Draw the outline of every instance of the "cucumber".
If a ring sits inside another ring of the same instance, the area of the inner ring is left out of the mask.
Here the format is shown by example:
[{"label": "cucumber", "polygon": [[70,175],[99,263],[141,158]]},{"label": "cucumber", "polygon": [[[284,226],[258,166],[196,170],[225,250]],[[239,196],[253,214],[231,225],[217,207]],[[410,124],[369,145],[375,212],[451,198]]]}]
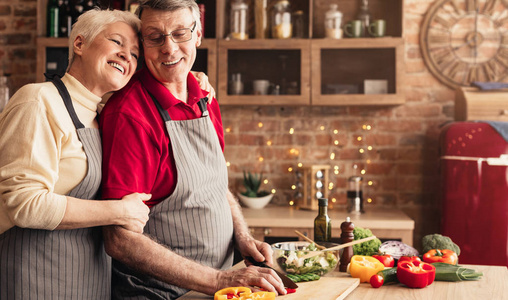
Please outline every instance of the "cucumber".
[{"label": "cucumber", "polygon": [[390,283],[397,282],[399,282],[396,272],[397,267],[392,267],[394,268],[387,268],[377,273],[378,274],[382,276],[384,280],[383,285]]},{"label": "cucumber", "polygon": [[289,278],[294,282],[301,282],[312,281],[320,279],[320,276],[316,274],[310,273],[306,274],[300,274],[302,275],[294,274],[286,274],[288,278]]}]

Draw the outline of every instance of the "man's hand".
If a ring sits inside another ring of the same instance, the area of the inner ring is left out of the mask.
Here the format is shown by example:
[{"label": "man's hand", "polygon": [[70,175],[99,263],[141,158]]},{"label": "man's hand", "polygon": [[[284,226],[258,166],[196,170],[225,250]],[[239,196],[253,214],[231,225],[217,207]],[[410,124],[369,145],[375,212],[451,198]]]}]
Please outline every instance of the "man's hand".
[{"label": "man's hand", "polygon": [[216,291],[227,287],[244,286],[253,287],[254,290],[260,288],[270,292],[274,292],[277,294],[282,295],[287,294],[284,285],[279,277],[272,269],[249,266],[249,267],[236,270],[229,270],[218,272]]},{"label": "man's hand", "polygon": [[[240,234],[235,236],[237,247],[243,257],[249,256],[253,257],[256,261],[261,262],[265,262],[270,266],[272,266],[273,251],[267,243],[256,240],[249,234]],[[245,260],[246,265],[250,265],[249,261]]]}]

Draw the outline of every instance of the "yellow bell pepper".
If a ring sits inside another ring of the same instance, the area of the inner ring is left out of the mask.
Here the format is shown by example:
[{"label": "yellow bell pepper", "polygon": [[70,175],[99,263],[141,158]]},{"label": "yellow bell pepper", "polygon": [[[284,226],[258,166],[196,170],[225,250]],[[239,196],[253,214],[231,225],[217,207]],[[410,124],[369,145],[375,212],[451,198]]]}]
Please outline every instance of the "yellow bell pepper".
[{"label": "yellow bell pepper", "polygon": [[275,300],[276,295],[274,292],[260,291],[261,292],[257,292],[247,295],[243,296],[239,299],[244,300]]},{"label": "yellow bell pepper", "polygon": [[236,299],[240,299],[240,297],[245,296],[252,294],[252,292],[249,288],[245,287],[229,287],[220,290],[216,292],[214,296],[214,300],[219,300]]},{"label": "yellow bell pepper", "polygon": [[231,287],[225,288],[220,290],[216,292],[214,296],[214,300],[225,300],[229,299],[238,300],[275,300],[276,294],[273,292],[262,291],[253,293],[249,288],[245,287]]},{"label": "yellow bell pepper", "polygon": [[375,258],[370,256],[354,255],[351,259],[350,264],[350,268],[349,266],[351,276],[355,278],[360,278],[360,282],[369,282],[370,278],[376,274],[380,271],[384,270],[384,265],[380,261]]}]

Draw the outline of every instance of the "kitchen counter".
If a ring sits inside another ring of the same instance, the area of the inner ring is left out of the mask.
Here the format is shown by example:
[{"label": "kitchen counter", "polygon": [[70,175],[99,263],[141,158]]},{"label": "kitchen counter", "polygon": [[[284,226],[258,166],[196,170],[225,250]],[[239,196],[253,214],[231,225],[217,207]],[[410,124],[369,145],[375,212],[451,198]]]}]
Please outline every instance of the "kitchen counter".
[{"label": "kitchen counter", "polygon": [[[313,235],[314,218],[317,216],[317,211],[305,210],[300,210],[295,207],[279,206],[268,206],[262,209],[255,209],[243,208],[244,217],[254,237],[259,240],[264,240],[265,236],[297,237],[294,231],[296,229],[302,232],[312,239]],[[339,238],[341,233],[340,226],[348,215],[355,226],[370,229],[376,237],[387,239],[399,239],[403,242],[409,245],[413,245],[413,239],[414,221],[400,210],[391,208],[372,208],[368,207],[365,214],[349,214],[343,210],[328,210],[328,214],[332,221],[332,237]]]},{"label": "kitchen counter", "polygon": [[[329,290],[324,291],[323,289],[315,288],[314,297],[302,299],[298,297],[298,288],[296,293],[281,297],[276,299],[286,300],[295,299],[307,300],[344,299],[348,300],[363,299],[375,299],[379,300],[386,299],[392,300],[397,299],[431,300],[478,299],[508,299],[508,271],[507,267],[501,266],[463,265],[484,273],[483,279],[476,281],[452,282],[436,281],[432,284],[422,289],[414,289],[408,288],[401,284],[394,284],[380,287],[376,289],[371,287],[369,283],[361,283],[355,288],[341,292],[332,293],[334,287],[339,286],[342,282],[353,279],[348,274],[339,272],[334,272],[319,280],[327,279],[329,283]],[[195,292],[190,292],[177,299],[182,300],[195,300],[212,299],[214,297]],[[297,283],[300,285],[299,289],[305,288],[307,291],[317,284],[317,282]],[[234,266],[234,268],[239,268],[244,266],[243,262]]]}]

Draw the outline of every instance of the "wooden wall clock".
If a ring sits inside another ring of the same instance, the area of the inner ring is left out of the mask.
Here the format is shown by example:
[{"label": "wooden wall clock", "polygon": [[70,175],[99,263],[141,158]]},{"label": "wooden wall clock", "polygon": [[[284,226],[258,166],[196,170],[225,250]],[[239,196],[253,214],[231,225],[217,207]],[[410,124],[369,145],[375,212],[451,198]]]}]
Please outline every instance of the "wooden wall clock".
[{"label": "wooden wall clock", "polygon": [[472,81],[493,82],[505,82],[508,78],[508,0],[436,0],[429,9],[424,19],[420,35],[420,44],[424,61],[431,72],[442,82],[450,87],[455,88],[462,86],[469,86]]}]

